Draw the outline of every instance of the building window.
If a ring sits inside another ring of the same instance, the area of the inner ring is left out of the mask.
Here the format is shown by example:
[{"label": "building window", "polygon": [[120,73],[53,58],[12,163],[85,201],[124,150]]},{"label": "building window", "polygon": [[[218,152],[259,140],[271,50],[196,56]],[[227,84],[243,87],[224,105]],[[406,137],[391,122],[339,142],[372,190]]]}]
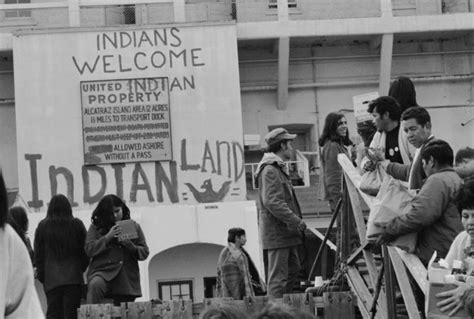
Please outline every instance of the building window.
[{"label": "building window", "polygon": [[135,6],[133,5],[125,5],[124,7],[123,5],[124,23],[125,24],[136,24],[136,13]]},{"label": "building window", "polygon": [[168,281],[158,282],[158,295],[161,300],[193,300],[193,280],[183,280],[181,281]]},{"label": "building window", "polygon": [[[8,18],[20,18],[31,17],[31,10],[29,9],[23,9],[19,10],[5,10],[5,17]],[[7,4],[16,4],[29,3],[32,1],[28,0],[5,0],[4,3]]]},{"label": "building window", "polygon": [[204,297],[207,298],[216,298],[217,296],[217,277],[205,277],[203,278],[204,284]]},{"label": "building window", "polygon": [[[277,9],[278,4],[278,0],[268,0],[268,8],[271,9]],[[296,0],[288,0],[288,8],[297,8],[297,4]]]}]

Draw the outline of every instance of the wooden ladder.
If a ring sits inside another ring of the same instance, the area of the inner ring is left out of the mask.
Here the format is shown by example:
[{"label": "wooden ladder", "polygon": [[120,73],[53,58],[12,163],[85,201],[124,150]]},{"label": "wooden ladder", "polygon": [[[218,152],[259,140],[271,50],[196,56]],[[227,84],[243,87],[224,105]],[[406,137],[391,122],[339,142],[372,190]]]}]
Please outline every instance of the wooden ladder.
[{"label": "wooden ladder", "polygon": [[[410,273],[422,291],[426,296],[427,278],[427,271],[417,256],[407,253],[397,247],[383,246],[382,251],[384,288],[377,292],[377,284],[382,266],[376,263],[376,259],[366,240],[366,234],[367,228],[361,207],[361,198],[371,208],[374,204],[375,198],[360,191],[360,184],[361,176],[345,154],[340,154],[337,159],[344,172],[344,183],[342,219],[342,257],[345,261],[345,270],[347,279],[351,288],[357,297],[359,309],[364,318],[392,319],[397,318],[397,309],[395,293],[395,279],[398,284],[406,309],[409,318],[421,318],[420,313],[425,309],[418,309],[414,294],[409,282],[408,273]],[[359,247],[355,251],[351,250],[351,241],[354,223],[360,243]],[[370,311],[376,297],[376,310],[375,315]],[[367,268],[367,276],[363,274],[361,265]]]}]

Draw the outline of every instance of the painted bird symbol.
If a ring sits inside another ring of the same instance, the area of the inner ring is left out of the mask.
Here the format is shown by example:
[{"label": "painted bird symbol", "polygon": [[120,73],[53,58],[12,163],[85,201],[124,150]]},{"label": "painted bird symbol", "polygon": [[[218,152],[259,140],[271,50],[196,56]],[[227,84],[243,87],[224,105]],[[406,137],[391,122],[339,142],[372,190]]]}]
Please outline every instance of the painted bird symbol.
[{"label": "painted bird symbol", "polygon": [[230,188],[231,181],[227,181],[223,183],[221,187],[217,192],[213,190],[213,186],[211,180],[212,179],[208,179],[203,182],[200,188],[205,190],[201,192],[197,189],[190,183],[184,183],[189,188],[197,202],[202,203],[209,203],[222,201],[227,194]]}]

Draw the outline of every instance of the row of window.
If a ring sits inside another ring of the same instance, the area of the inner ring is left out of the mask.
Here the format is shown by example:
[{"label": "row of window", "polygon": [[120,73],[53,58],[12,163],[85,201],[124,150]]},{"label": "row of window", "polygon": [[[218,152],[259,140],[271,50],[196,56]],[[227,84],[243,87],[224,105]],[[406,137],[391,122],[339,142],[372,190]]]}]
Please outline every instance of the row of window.
[{"label": "row of window", "polygon": [[[31,17],[31,9],[23,9],[19,10],[5,10],[5,18],[26,18]],[[124,8],[125,24],[135,24],[135,9],[133,5],[125,5]],[[32,0],[4,0],[6,4],[15,4],[30,3]],[[277,9],[278,0],[268,0],[268,9]],[[288,8],[297,8],[297,0],[288,0]]]}]

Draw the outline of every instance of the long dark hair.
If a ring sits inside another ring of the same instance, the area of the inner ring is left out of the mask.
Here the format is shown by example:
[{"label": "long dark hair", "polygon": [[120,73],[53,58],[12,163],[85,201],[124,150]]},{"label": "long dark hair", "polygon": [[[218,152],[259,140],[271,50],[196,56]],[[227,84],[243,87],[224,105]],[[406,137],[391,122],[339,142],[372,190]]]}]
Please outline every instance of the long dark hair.
[{"label": "long dark hair", "polygon": [[126,204],[117,195],[110,194],[103,197],[99,202],[96,208],[94,209],[91,220],[93,224],[103,232],[107,233],[114,224],[115,226],[115,219],[113,211],[113,207],[121,207],[123,216],[122,220],[130,219],[130,211]]},{"label": "long dark hair", "polygon": [[396,99],[400,105],[402,112],[408,108],[415,106],[419,106],[416,99],[416,91],[413,83],[410,78],[401,76],[394,80],[390,87],[388,95]]},{"label": "long dark hair", "polygon": [[2,172],[0,170],[0,228],[3,228],[6,222],[7,222],[8,210],[8,197],[6,187],[4,181]]},{"label": "long dark hair", "polygon": [[84,248],[85,238],[84,225],[80,220],[73,217],[71,204],[65,195],[59,194],[52,197],[48,207],[46,218],[42,220],[37,230],[35,237],[35,241],[39,241],[45,247],[46,254],[58,258],[65,258],[69,256],[77,254]]},{"label": "long dark hair", "polygon": [[340,119],[346,117],[342,113],[332,112],[326,116],[325,123],[322,134],[319,140],[320,147],[324,146],[328,140],[335,141],[344,145],[353,145],[353,143],[349,137],[349,129],[345,137],[341,136],[337,133],[337,127],[338,129]]},{"label": "long dark hair", "polygon": [[27,236],[28,224],[29,224],[27,215],[26,211],[23,207],[19,206],[14,206],[16,207],[11,207],[8,212],[7,220],[8,224],[12,227],[23,241],[26,245],[27,243]]},{"label": "long dark hair", "polygon": [[28,230],[29,221],[28,218],[26,210],[23,207],[19,206],[14,206],[9,209],[9,219],[8,221],[10,224],[15,223],[21,233],[26,234]]}]

